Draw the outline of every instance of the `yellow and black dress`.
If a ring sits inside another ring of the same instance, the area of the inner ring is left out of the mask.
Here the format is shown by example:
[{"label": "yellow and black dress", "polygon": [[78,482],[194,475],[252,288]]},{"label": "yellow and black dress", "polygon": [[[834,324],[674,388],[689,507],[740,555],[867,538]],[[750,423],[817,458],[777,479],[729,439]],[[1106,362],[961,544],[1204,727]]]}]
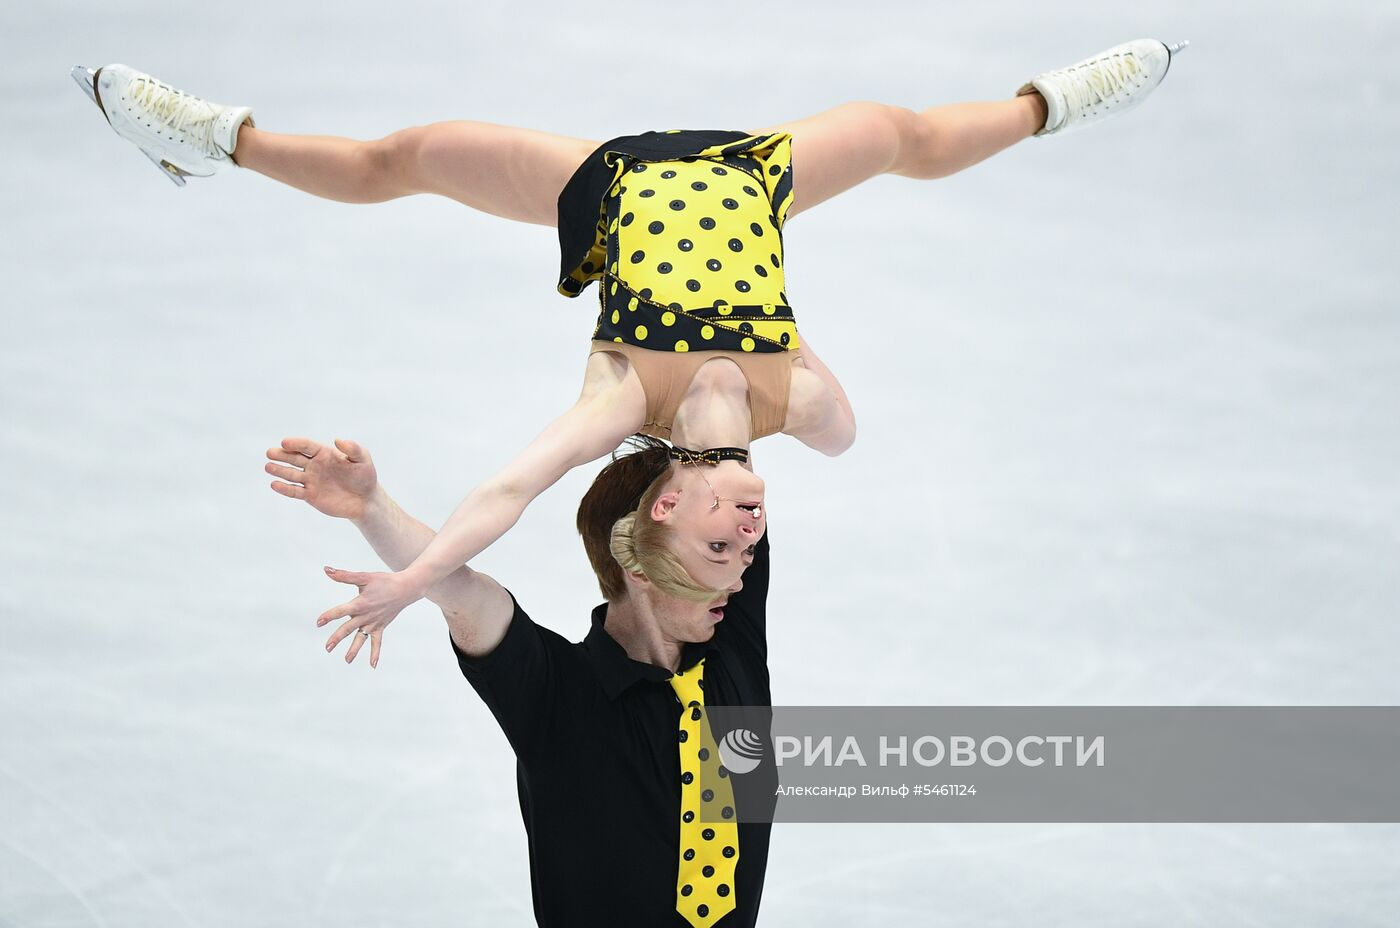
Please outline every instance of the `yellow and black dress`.
[{"label": "yellow and black dress", "polygon": [[720,130],[672,130],[617,138],[603,144],[585,160],[559,195],[560,293],[576,298],[591,281],[599,281],[600,312],[594,334],[594,351],[616,351],[630,358],[649,396],[646,432],[668,439],[675,410],[696,370],[718,352],[735,361],[749,380],[753,438],[780,431],[785,417],[792,351],[800,347],[795,321],[784,290],[782,225],[792,198],[791,136],[785,132],[758,136]]}]

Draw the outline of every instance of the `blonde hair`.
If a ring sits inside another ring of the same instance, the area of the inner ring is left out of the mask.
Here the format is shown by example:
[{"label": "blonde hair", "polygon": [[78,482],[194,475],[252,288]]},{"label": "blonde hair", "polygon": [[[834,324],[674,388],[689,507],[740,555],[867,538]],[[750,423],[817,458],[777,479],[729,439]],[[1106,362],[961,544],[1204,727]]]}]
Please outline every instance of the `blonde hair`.
[{"label": "blonde hair", "polygon": [[601,471],[580,502],[576,525],[603,595],[609,601],[619,601],[627,595],[624,572],[640,573],[664,593],[697,602],[712,598],[720,591],[707,589],[693,579],[669,548],[675,535],[666,525],[652,521],[650,511],[679,467],[670,460],[670,445],[649,436],[637,435],[628,440]]},{"label": "blonde hair", "polygon": [[636,509],[616,521],[612,527],[609,547],[613,558],[625,573],[641,573],[662,593],[693,602],[702,602],[713,598],[722,591],[699,584],[687,571],[671,548],[676,535],[670,527],[651,518],[650,511],[665,489],[673,470],[669,466],[647,489]]}]

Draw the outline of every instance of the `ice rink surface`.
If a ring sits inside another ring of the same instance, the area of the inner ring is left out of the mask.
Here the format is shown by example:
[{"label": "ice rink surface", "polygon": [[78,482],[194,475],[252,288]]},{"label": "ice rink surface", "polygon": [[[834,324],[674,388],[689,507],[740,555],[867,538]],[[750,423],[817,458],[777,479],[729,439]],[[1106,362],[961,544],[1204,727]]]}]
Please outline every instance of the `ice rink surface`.
[{"label": "ice rink surface", "polygon": [[[350,596],[319,568],[380,569],[356,531],[270,491],[263,451],[286,435],[356,438],[374,453],[383,482],[407,510],[432,525],[575,397],[596,300],[558,297],[555,230],[512,223],[427,197],[362,208],[317,200],[244,171],[176,189],[108,128],[67,77],[68,66],[126,62],[219,102],[253,104],[261,128],[368,138],[437,119],[472,118],[599,140],[652,128],[756,128],[866,98],[912,107],[1007,96],[1025,79],[1132,37],[1193,41],[1144,108],[1094,129],[1028,142],[948,180],[878,177],[787,226],[788,290],[802,326],[852,396],[862,435],[848,455],[829,461],[782,437],[757,446],[772,518],[771,665],[776,704],[1329,705],[1400,703],[1400,329],[1396,293],[1400,7],[1393,3],[770,3],[749,7],[290,3],[231,4],[8,4],[0,14],[4,121],[0,480],[0,927],[531,925],[526,847],[508,744],[456,668],[439,612],[420,602],[389,628],[379,669],[325,655],[315,615]],[[1388,926],[1400,924],[1400,825],[916,825],[776,827],[761,918],[765,926]],[[576,640],[597,597],[571,512],[595,468],[570,475],[475,565],[510,586],[537,620]]]}]

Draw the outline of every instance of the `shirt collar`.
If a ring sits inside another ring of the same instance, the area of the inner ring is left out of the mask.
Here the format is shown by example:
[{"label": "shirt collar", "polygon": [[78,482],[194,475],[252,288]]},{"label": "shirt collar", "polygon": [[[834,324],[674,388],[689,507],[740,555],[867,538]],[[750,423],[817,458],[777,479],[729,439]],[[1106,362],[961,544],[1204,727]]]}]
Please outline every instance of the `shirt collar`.
[{"label": "shirt collar", "polygon": [[[630,658],[620,643],[607,632],[604,626],[608,605],[604,603],[594,608],[591,615],[591,627],[583,643],[590,662],[608,699],[613,701],[627,688],[640,681],[666,682],[673,675],[669,669]],[[689,670],[710,652],[718,650],[712,637],[709,642],[687,642],[682,647],[680,670]]]}]

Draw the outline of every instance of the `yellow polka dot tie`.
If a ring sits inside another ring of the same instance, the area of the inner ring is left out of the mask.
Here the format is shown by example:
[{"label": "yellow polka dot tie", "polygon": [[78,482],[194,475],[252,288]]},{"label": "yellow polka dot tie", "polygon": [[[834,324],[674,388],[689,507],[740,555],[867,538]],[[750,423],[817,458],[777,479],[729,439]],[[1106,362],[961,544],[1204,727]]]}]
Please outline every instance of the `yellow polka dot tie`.
[{"label": "yellow polka dot tie", "polygon": [[670,682],[682,705],[678,735],[681,779],[680,857],[677,882],[677,910],[695,928],[707,928],[735,908],[734,875],[739,853],[732,788],[727,778],[719,774],[720,761],[706,722],[702,724],[704,696],[703,659],[690,670],[673,674]]}]

